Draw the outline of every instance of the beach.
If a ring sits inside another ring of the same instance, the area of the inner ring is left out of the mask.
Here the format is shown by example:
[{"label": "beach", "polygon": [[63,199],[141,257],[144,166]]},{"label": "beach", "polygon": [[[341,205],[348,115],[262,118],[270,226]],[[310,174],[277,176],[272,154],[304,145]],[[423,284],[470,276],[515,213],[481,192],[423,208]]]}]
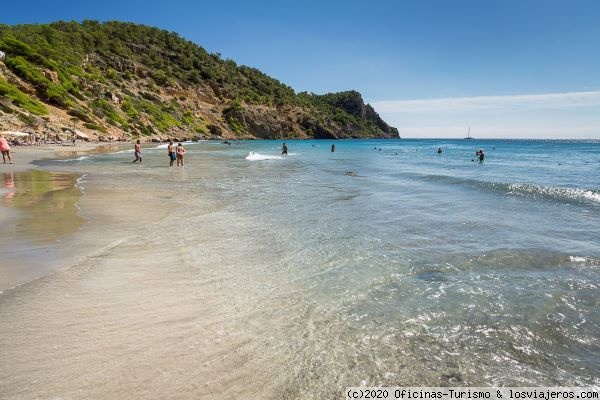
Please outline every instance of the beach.
[{"label": "beach", "polygon": [[[237,141],[230,146],[217,142],[186,143],[186,167],[169,167],[165,146],[143,145],[143,164],[133,164],[133,145],[95,151],[93,146],[76,148],[84,152],[54,155],[65,148],[15,148],[14,165],[0,165],[2,174],[13,174],[13,188],[5,187],[1,195],[24,193],[18,207],[2,202],[2,219],[12,253],[2,261],[3,277],[0,299],[0,398],[202,398],[295,399],[340,398],[346,386],[572,386],[597,385],[600,367],[598,363],[600,258],[598,233],[600,193],[593,177],[598,171],[600,150],[598,142],[516,141],[336,141],[336,153],[328,151],[333,141],[287,141],[289,154],[281,157],[281,141]],[[45,203],[54,205],[36,218],[49,218],[38,228],[25,216]],[[479,147],[486,149],[485,163],[470,161]],[[26,185],[32,181],[52,184]]]}]

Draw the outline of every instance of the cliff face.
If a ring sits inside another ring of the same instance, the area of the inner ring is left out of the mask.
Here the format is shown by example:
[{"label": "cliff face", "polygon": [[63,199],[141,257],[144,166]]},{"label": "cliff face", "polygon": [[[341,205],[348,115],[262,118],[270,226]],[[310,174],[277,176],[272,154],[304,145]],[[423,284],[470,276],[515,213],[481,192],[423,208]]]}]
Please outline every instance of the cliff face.
[{"label": "cliff face", "polygon": [[219,54],[209,54],[202,48],[172,33],[149,27],[126,23],[85,21],[81,24],[60,22],[47,25],[0,26],[0,49],[5,55],[0,58],[0,129],[21,130],[28,127],[39,132],[58,133],[66,127],[75,128],[97,137],[186,138],[321,138],[374,137],[398,137],[398,132],[383,121],[371,106],[365,103],[357,91],[319,95],[301,93],[297,94],[289,87],[255,69],[238,65],[231,60],[222,60]]}]

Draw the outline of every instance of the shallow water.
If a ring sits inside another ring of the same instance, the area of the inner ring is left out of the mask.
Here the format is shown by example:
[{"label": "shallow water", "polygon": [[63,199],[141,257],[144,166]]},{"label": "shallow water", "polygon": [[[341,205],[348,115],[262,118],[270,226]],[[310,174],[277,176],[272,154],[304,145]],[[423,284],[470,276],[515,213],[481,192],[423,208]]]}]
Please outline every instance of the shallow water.
[{"label": "shallow water", "polygon": [[[80,214],[90,221],[69,239],[84,255],[59,272],[0,295],[0,345],[7,353],[0,363],[0,377],[10,395],[162,398],[176,392],[182,398],[340,398],[343,387],[355,385],[456,385],[559,386],[599,384],[600,285],[600,144],[596,141],[458,141],[406,140],[398,141],[337,141],[335,154],[327,141],[287,141],[290,155],[280,158],[281,141],[187,144],[186,168],[169,168],[165,149],[144,148],[144,164],[133,164],[130,149],[112,154],[100,154],[64,162],[44,162],[45,169],[82,172]],[[470,161],[479,147],[486,151],[485,163]]]},{"label": "shallow water", "polygon": [[2,258],[0,262],[0,291],[28,281],[52,271],[51,263],[56,267],[62,263],[61,249],[59,243],[77,231],[85,221],[78,213],[77,203],[81,197],[81,192],[76,186],[78,174],[32,170],[27,172],[2,173],[3,183],[0,201],[3,207],[0,211],[2,216],[0,251]]}]

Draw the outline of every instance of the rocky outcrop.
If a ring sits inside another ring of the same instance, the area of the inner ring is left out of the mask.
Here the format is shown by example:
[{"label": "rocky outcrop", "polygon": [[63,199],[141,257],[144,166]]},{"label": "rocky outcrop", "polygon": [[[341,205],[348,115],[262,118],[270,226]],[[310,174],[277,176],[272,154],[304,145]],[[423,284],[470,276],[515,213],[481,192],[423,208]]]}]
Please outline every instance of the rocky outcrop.
[{"label": "rocky outcrop", "polygon": [[271,109],[263,107],[244,107],[240,106],[239,108],[229,108],[224,110],[223,115],[229,126],[236,133],[262,139],[278,139],[284,137],[307,137],[290,118],[286,118],[286,114],[279,112],[275,109]]},{"label": "rocky outcrop", "polygon": [[398,130],[388,125],[376,112],[371,105],[365,104],[360,93],[356,91],[348,91],[339,93],[327,94],[319,97],[326,103],[343,109],[360,120],[365,120],[371,122],[385,134],[394,137],[398,136]]},{"label": "rocky outcrop", "polygon": [[43,74],[46,78],[47,79],[53,83],[59,83],[60,81],[58,76],[58,72],[46,69],[42,71]]}]

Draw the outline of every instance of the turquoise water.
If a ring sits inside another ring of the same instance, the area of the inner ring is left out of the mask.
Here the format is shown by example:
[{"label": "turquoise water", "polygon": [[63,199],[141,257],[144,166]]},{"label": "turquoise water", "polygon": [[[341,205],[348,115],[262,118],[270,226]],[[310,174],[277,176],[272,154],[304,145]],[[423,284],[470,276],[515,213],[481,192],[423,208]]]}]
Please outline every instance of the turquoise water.
[{"label": "turquoise water", "polygon": [[[143,165],[131,164],[132,152],[127,151],[47,164],[48,169],[82,171],[84,192],[89,188],[142,189],[152,191],[162,202],[175,231],[157,227],[147,246],[171,246],[190,257],[189,266],[221,283],[202,282],[202,290],[221,292],[226,299],[221,304],[233,331],[252,332],[251,358],[281,369],[290,397],[328,396],[346,386],[364,383],[376,385],[586,385],[600,382],[600,141],[442,140],[349,140],[345,141],[288,141],[289,155],[280,157],[281,141],[236,141],[230,146],[214,142],[187,143],[186,166],[169,168],[166,149],[145,147]],[[486,152],[485,162],[473,161],[479,148]],[[206,259],[214,260],[210,267],[203,264]]]}]

